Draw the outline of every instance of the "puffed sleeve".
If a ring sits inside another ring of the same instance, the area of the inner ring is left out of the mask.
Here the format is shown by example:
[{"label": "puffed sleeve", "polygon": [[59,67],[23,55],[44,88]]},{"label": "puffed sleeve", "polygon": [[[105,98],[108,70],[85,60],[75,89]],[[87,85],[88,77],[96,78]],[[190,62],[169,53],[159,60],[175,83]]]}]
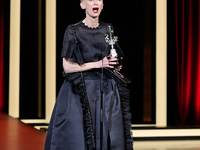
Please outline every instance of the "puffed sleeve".
[{"label": "puffed sleeve", "polygon": [[[75,37],[76,31],[75,27],[73,27],[70,25],[69,25],[66,30],[64,35],[63,44],[61,55],[61,57],[66,59],[67,60],[72,62],[77,63],[80,65],[84,64],[84,60],[82,54],[78,45],[80,44],[76,43]],[[78,43],[78,40],[77,41]]]},{"label": "puffed sleeve", "polygon": [[75,48],[75,43],[74,34],[71,26],[68,26],[65,32],[63,40],[62,48],[61,57],[66,59],[67,60],[73,60],[73,55]]}]

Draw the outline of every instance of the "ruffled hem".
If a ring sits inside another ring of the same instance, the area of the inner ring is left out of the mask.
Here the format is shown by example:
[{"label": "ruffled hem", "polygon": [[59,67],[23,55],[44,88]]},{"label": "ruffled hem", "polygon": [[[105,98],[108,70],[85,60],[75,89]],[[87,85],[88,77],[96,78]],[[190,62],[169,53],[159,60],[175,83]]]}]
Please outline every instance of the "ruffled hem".
[{"label": "ruffled hem", "polygon": [[110,76],[112,78],[116,81],[120,97],[121,106],[122,110],[123,122],[124,132],[125,146],[125,150],[133,150],[133,139],[131,137],[131,131],[130,133],[131,125],[131,120],[130,103],[130,97],[129,93],[130,93],[127,86],[127,83],[125,83],[121,80],[109,72],[109,70],[107,70],[107,72]]},{"label": "ruffled hem", "polygon": [[[79,94],[81,99],[81,103],[83,111],[84,131],[85,136],[86,140],[86,143],[88,150],[94,150],[96,149],[94,131],[92,121],[92,117],[89,105],[87,94],[86,92],[85,81],[82,73],[76,73],[70,74],[68,77],[64,72],[64,78],[65,76],[67,80],[71,82],[75,93]],[[131,125],[131,121],[130,104],[130,100],[129,91],[126,84],[122,82],[117,79],[115,79],[117,83],[117,85],[119,92],[121,104],[123,120],[124,135],[125,143],[125,150],[133,150],[133,141],[131,137],[131,131],[130,133]]]},{"label": "ruffled hem", "polygon": [[129,106],[130,100],[129,91],[127,87],[127,84],[121,82],[117,84],[120,96],[121,105],[122,109],[123,121],[125,143],[125,150],[133,150],[133,141],[131,137],[131,131],[130,133],[131,125],[131,120],[130,105]]},{"label": "ruffled hem", "polygon": [[78,94],[80,96],[80,100],[82,108],[83,114],[84,132],[85,138],[86,140],[87,150],[95,150],[96,148],[95,143],[95,139],[93,126],[92,119],[91,111],[89,105],[88,99],[86,91],[85,81],[82,73],[80,71],[79,73],[75,73],[71,74],[68,76],[67,77],[65,73],[62,75],[67,78],[66,79],[70,81],[74,90],[74,92]]}]

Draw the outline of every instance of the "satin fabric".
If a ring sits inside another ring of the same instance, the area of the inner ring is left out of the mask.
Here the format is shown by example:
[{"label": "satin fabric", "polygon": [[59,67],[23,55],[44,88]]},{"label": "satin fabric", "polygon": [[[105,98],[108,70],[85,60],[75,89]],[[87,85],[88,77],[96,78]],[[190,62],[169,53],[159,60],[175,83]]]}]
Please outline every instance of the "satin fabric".
[{"label": "satin fabric", "polygon": [[[46,143],[45,150],[86,150],[84,136],[82,114],[82,110],[79,98],[76,94],[74,94],[70,84],[68,81],[64,81],[58,96],[57,99],[52,117],[47,134],[47,138]],[[104,81],[104,99],[103,103],[104,108],[103,131],[103,149],[107,150],[108,141],[110,141],[110,146],[112,150],[124,150],[124,139],[122,118],[120,100],[118,91],[114,79],[108,79]],[[86,80],[86,89],[88,93],[88,99],[90,104],[95,132],[96,142],[96,149],[100,149],[100,100],[101,96],[100,89],[100,80]]]},{"label": "satin fabric", "polygon": [[[59,92],[49,126],[45,146],[45,150],[87,150],[86,146],[84,134],[83,114],[79,95],[75,94],[70,82],[68,80],[64,80],[64,82]],[[119,92],[115,80],[110,77],[104,73],[103,86],[103,150],[124,150],[125,148],[124,134],[122,113]],[[78,42],[80,46],[81,53],[83,57],[85,62],[92,62],[101,60],[105,56],[109,55],[109,47],[107,42],[106,44],[104,35],[108,32],[106,24],[100,23],[100,27],[93,29],[89,28],[81,22],[74,26],[76,30],[77,38]],[[92,115],[93,124],[95,133],[96,147],[97,150],[100,149],[100,112],[101,90],[100,91],[101,83],[101,69],[97,69],[95,70],[87,71],[83,73],[85,80],[86,86],[86,90]],[[68,27],[65,33],[63,43],[63,47],[62,51],[61,56],[68,60],[73,61],[79,64],[79,58],[77,58],[76,51],[74,36],[72,29]],[[119,46],[117,44],[116,48],[121,56],[124,56]]]}]

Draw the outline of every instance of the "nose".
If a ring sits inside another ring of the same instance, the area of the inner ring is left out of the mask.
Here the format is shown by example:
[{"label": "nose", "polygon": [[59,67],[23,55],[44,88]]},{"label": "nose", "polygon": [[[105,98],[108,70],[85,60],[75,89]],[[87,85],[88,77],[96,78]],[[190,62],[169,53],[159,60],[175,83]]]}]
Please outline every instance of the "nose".
[{"label": "nose", "polygon": [[94,4],[97,5],[98,4],[98,0],[94,0]]}]

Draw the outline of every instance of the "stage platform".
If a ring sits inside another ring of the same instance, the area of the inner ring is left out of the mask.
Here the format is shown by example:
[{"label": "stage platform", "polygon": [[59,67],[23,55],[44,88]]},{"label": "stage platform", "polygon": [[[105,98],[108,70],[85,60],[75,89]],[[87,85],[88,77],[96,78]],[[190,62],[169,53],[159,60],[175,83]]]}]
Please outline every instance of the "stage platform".
[{"label": "stage platform", "polygon": [[147,127],[132,127],[132,134],[135,142],[136,141],[140,141],[163,140],[198,140],[196,139],[200,140],[200,128],[198,127],[169,127],[171,126],[165,127],[151,127],[145,126]]},{"label": "stage platform", "polygon": [[25,124],[18,120],[11,117],[6,114],[0,112],[0,150],[43,150],[46,136],[46,133],[42,131],[35,129],[33,126]]},{"label": "stage platform", "polygon": [[[156,127],[143,127],[133,126],[132,129],[135,150],[149,150],[153,149],[158,150],[162,147],[163,150],[167,150],[169,147],[174,150],[176,150],[176,144],[178,149],[187,146],[188,150],[192,150],[195,148],[200,148],[200,127],[187,128],[167,127],[168,128]],[[34,124],[30,125],[23,123],[19,119],[15,119],[3,113],[0,113],[0,150],[43,150],[46,136],[45,130],[46,131],[48,127],[45,123],[45,126],[39,126],[35,125],[38,129],[33,128]],[[165,144],[166,145],[166,149],[162,146]],[[187,143],[186,140],[190,140]],[[165,140],[169,140],[168,142]],[[43,129],[43,131],[40,130]]]}]

